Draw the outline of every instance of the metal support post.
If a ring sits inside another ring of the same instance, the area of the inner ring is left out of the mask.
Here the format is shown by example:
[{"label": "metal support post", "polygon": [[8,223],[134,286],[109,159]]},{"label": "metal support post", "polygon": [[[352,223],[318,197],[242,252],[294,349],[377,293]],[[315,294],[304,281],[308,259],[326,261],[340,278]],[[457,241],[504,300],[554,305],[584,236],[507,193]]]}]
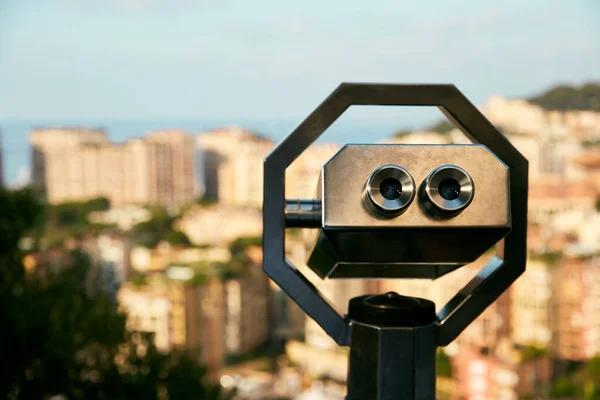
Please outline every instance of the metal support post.
[{"label": "metal support post", "polygon": [[357,297],[350,301],[349,314],[351,321],[351,337],[347,400],[389,400],[396,399],[419,400],[435,400],[436,382],[437,323],[434,303],[428,300],[402,296],[391,292],[383,295]]}]

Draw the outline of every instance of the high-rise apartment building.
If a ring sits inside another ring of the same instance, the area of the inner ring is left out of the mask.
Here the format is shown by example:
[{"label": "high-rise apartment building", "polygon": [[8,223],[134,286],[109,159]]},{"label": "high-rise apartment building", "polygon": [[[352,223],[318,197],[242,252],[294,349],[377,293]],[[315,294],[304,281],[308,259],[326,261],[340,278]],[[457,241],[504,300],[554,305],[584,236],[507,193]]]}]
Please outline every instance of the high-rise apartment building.
[{"label": "high-rise apartment building", "polygon": [[588,177],[595,185],[599,193],[600,191],[600,148],[596,147],[585,151],[578,155],[576,159],[577,164],[582,167],[585,171]]},{"label": "high-rise apartment building", "polygon": [[549,349],[553,349],[556,339],[555,331],[556,317],[556,298],[553,294],[556,283],[555,272],[559,266],[543,261],[529,259],[527,263],[527,268],[523,275],[511,286],[512,298],[512,338],[516,344],[527,346],[532,345]]},{"label": "high-rise apartment building", "polygon": [[312,198],[315,194],[321,170],[324,165],[340,150],[341,146],[334,143],[318,143],[312,145],[301,154],[286,170],[286,186],[285,190],[286,198]]},{"label": "high-rise apartment building", "polygon": [[[242,206],[261,206],[263,198],[263,160],[275,145],[272,141],[236,127],[215,130],[198,136],[198,146],[202,153],[204,175],[205,179],[206,198],[218,200],[223,204]],[[314,195],[322,166],[340,149],[339,145],[326,143],[313,145],[303,152],[289,167],[286,171],[286,198],[310,198]]]},{"label": "high-rise apartment building", "polygon": [[531,135],[551,135],[555,137],[573,136],[582,141],[592,141],[600,138],[600,114],[596,112],[573,110],[569,111],[545,110],[539,106],[520,99],[506,99],[500,96],[491,96],[482,111],[494,125],[502,127],[507,133],[516,132]]},{"label": "high-rise apartment building", "polygon": [[101,278],[105,288],[110,291],[114,291],[127,280],[130,275],[130,258],[131,248],[130,241],[122,235],[105,233],[98,235],[86,235],[81,241],[81,248],[90,256],[93,263],[99,270]]},{"label": "high-rise apartment building", "polygon": [[101,196],[107,197],[113,205],[133,204],[160,204],[167,207],[177,207],[193,200],[195,196],[195,191],[193,137],[181,131],[165,131],[153,133],[142,139],[133,139],[121,144],[114,144],[110,142],[104,131],[85,129],[39,129],[32,131],[29,138],[32,148],[33,176],[34,186],[49,203],[83,200]]},{"label": "high-rise apartment building", "polygon": [[[487,263],[491,257],[490,253],[484,255],[477,260],[435,280],[403,279],[396,279],[372,281],[368,293],[382,293],[393,291],[406,296],[425,298],[434,302],[438,311],[451,300]],[[492,349],[499,340],[510,336],[511,330],[511,294],[509,289],[479,315],[460,335],[456,343],[460,346],[466,345],[478,348]]]},{"label": "high-rise apartment building", "polygon": [[122,286],[117,294],[120,306],[127,314],[127,329],[134,331],[150,332],[155,334],[155,344],[159,350],[166,352],[174,349],[185,350],[198,361],[206,365],[213,372],[219,369],[223,364],[225,356],[223,342],[223,329],[222,284],[218,281],[211,281],[201,285],[188,285],[183,281],[172,280],[168,281],[153,281],[141,286],[137,286],[128,283]]},{"label": "high-rise apartment building", "polygon": [[274,146],[272,141],[238,127],[228,127],[201,134],[198,138],[197,144],[201,154],[206,198],[216,200],[223,204],[241,206],[258,206],[262,205],[263,187],[263,159]]},{"label": "high-rise apartment building", "polygon": [[509,289],[487,308],[461,333],[456,342],[461,349],[465,346],[478,348],[487,351],[495,348],[500,341],[510,337],[512,324],[511,321],[511,291]]},{"label": "high-rise apartment building", "polygon": [[243,273],[230,276],[223,280],[213,279],[207,276],[205,281],[194,283],[189,281],[194,275],[194,271],[188,267],[174,265],[166,269],[164,276],[154,275],[155,279],[149,278],[147,285],[137,286],[126,283],[119,291],[118,295],[120,306],[128,313],[128,329],[154,332],[157,347],[162,350],[179,349],[186,351],[208,367],[210,373],[214,373],[222,367],[228,356],[242,355],[256,349],[265,343],[269,336],[270,321],[269,310],[269,282],[259,265],[262,260],[262,250],[258,247],[249,247],[246,252],[250,260]]},{"label": "high-rise apartment building", "polygon": [[479,348],[461,347],[459,355],[453,358],[453,379],[456,383],[459,399],[489,399],[514,400],[525,397],[532,397],[535,392],[550,382],[552,375],[551,363],[548,355],[537,355],[533,357],[529,357],[523,352],[515,348],[508,342],[498,343],[495,353],[482,352]]},{"label": "high-rise apartment building", "polygon": [[154,342],[158,350],[164,352],[168,352],[172,347],[172,335],[170,327],[170,316],[172,307],[168,298],[164,287],[152,285],[141,287],[137,287],[131,284],[125,284],[119,290],[118,295],[118,299],[120,306],[127,314],[127,329],[134,331],[150,332],[154,333]]},{"label": "high-rise apartment building", "polygon": [[574,211],[585,212],[595,212],[598,195],[595,185],[592,181],[569,181],[558,179],[544,179],[546,180],[535,182],[531,182],[529,186],[529,196],[528,203],[530,222],[546,223],[551,222],[553,218],[561,214]]},{"label": "high-rise apartment building", "polygon": [[586,361],[600,354],[600,261],[597,257],[588,259],[567,259],[562,262],[558,275],[559,286],[555,295],[558,299],[558,318],[557,331],[558,335],[557,352],[558,358],[577,361]]},{"label": "high-rise apartment building", "polygon": [[[153,132],[146,135],[144,141],[147,143],[154,143],[158,145],[166,145],[170,151],[170,178],[166,185],[165,192],[171,199],[174,204],[184,204],[193,201],[196,195],[200,191],[196,178],[196,153],[194,140],[193,136],[181,130],[174,130],[172,129]],[[166,164],[164,167],[169,168]]]},{"label": "high-rise apartment building", "polygon": [[32,177],[34,187],[50,202],[59,202],[71,198],[81,198],[98,196],[99,187],[99,148],[109,145],[110,141],[103,130],[80,128],[63,129],[59,128],[49,128],[47,129],[34,129],[29,136],[29,141],[31,145]]},{"label": "high-rise apartment building", "polygon": [[[468,330],[482,319],[482,315],[458,337],[459,350],[453,359],[453,377],[457,382],[460,394],[466,398],[518,398],[522,395],[531,395],[549,383],[552,376],[552,366],[549,359],[585,362],[600,354],[600,270],[597,258],[591,257],[567,258],[555,260],[529,260],[526,271],[509,290],[511,309],[511,334],[508,338],[504,335],[491,342],[493,347],[484,346],[476,341],[465,342],[469,335]],[[501,302],[505,294],[497,302]]]},{"label": "high-rise apartment building", "polygon": [[230,356],[236,356],[245,354],[257,348],[265,343],[269,337],[271,326],[269,311],[269,280],[262,270],[262,249],[258,247],[251,247],[246,251],[252,261],[241,276],[237,276],[224,282],[223,292],[225,337],[225,353]]}]

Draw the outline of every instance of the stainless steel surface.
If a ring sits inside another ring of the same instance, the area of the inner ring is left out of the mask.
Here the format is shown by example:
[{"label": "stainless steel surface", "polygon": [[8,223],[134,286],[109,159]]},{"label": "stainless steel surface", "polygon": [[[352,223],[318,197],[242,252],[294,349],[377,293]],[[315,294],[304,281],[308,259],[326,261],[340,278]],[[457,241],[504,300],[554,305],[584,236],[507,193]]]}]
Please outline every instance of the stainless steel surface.
[{"label": "stainless steel surface", "polygon": [[[508,168],[484,146],[478,145],[346,145],[323,167],[321,193],[323,208],[323,227],[319,235],[313,235],[314,243],[309,243],[307,265],[323,278],[414,278],[433,279],[475,260],[507,234],[511,227]],[[439,183],[440,179],[455,177],[462,186],[458,199],[450,203],[452,207],[459,199],[464,201],[459,205],[466,206],[458,216],[455,209],[445,211],[454,213],[452,218],[441,217],[432,212],[422,196],[411,203],[405,200],[401,215],[386,218],[365,205],[364,194],[370,184],[377,187],[390,170],[400,175],[403,171],[411,191],[406,198],[414,198],[414,184],[408,172],[418,181]],[[473,181],[477,182],[477,195],[473,190]],[[459,161],[461,166],[448,166]]]},{"label": "stainless steel surface", "polygon": [[[437,168],[430,173],[423,183],[421,193],[422,193],[421,200],[426,209],[437,215],[444,217],[451,217],[455,216],[469,206],[474,197],[475,189],[473,180],[467,171],[462,168],[455,165],[444,165]],[[507,192],[509,187],[506,183],[504,187]],[[508,193],[504,197],[508,203]]]},{"label": "stainless steel surface", "polygon": [[[500,160],[484,145],[444,145],[350,144],[343,147],[322,169],[322,192],[324,228],[329,229],[356,228],[386,229],[394,227],[481,227],[510,226],[509,170],[505,164]],[[454,218],[446,219],[433,218],[421,205],[417,198],[398,218],[382,218],[365,209],[362,199],[365,184],[372,171],[386,164],[396,164],[407,170],[419,184],[427,179],[431,172],[442,165],[455,164],[469,172],[477,187],[477,191],[470,205],[459,215]]]},{"label": "stainless steel surface", "polygon": [[347,400],[389,400],[396,399],[419,400],[435,400],[436,388],[436,375],[437,323],[414,328],[392,328],[372,326],[353,321],[349,361],[348,390]]},{"label": "stainless steel surface", "polygon": [[[302,122],[302,123],[267,156],[264,165],[264,201],[263,205],[264,231],[264,270],[312,318],[340,345],[350,345],[350,322],[336,311],[320,292],[287,261],[284,254],[285,226],[285,169],[321,135],[350,105],[437,106],[472,142],[485,145],[509,167],[510,200],[512,231],[498,246],[498,259],[487,267],[452,300],[437,314],[440,321],[438,344],[445,345],[449,343],[511,284],[525,270],[526,250],[528,162],[513,146],[454,85],[410,85],[343,83]],[[469,210],[471,205],[465,212],[450,220],[459,219]]]},{"label": "stainless steel surface", "polygon": [[392,217],[398,215],[410,205],[414,198],[416,193],[415,184],[414,180],[408,171],[397,165],[390,164],[379,167],[373,171],[367,180],[365,187],[365,193],[368,201],[367,206],[379,215]]},{"label": "stainless steel surface", "polygon": [[300,228],[316,228],[321,227],[322,223],[321,203],[321,199],[286,199],[285,216],[285,226],[289,228],[299,227]]}]

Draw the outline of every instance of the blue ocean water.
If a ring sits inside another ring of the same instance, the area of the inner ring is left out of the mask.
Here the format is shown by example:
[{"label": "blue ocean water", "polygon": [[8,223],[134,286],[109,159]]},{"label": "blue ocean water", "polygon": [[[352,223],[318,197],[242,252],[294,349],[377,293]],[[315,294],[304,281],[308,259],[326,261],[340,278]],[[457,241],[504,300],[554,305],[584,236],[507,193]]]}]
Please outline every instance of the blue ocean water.
[{"label": "blue ocean water", "polygon": [[[0,121],[1,146],[3,157],[4,180],[9,185],[14,185],[27,176],[27,171],[30,164],[30,152],[28,140],[28,135],[31,130],[38,127],[59,126],[69,127],[76,126],[81,126],[105,129],[112,141],[119,142],[136,137],[140,137],[149,132],[155,130],[171,128],[180,128],[196,134],[212,130],[219,127],[237,125],[251,130],[278,141],[284,138],[301,122],[301,118],[269,119],[203,118],[205,119],[171,119],[113,120],[10,120]],[[404,126],[396,119],[372,122],[346,120],[339,118],[318,141],[327,142],[350,143],[370,143],[379,141],[390,136],[398,129]]]}]

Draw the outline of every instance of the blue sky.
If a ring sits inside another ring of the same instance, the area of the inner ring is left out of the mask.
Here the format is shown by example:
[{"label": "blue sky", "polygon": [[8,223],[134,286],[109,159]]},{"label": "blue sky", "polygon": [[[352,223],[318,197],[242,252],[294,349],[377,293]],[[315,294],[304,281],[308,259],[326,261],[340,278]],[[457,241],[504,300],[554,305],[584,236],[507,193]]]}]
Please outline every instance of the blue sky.
[{"label": "blue sky", "polygon": [[[454,82],[474,103],[482,103],[490,95],[522,96],[538,92],[558,82],[576,83],[600,79],[600,4],[596,0],[566,1],[397,1],[344,1],[304,0],[299,2],[227,0],[0,0],[0,120],[40,118],[174,118],[183,117],[296,118],[305,116],[342,81],[419,82]],[[364,119],[379,118],[384,114],[364,115]]]}]

